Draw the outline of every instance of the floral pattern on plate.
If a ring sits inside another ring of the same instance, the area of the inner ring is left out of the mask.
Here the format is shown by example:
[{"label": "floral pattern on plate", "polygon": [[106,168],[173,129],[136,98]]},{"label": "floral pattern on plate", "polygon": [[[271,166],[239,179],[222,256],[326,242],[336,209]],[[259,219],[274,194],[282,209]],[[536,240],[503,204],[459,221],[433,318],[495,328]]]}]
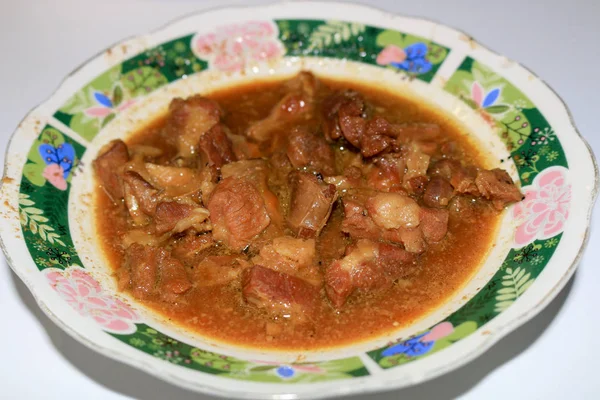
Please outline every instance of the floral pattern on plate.
[{"label": "floral pattern on plate", "polygon": [[106,293],[97,281],[85,270],[77,266],[71,266],[63,270],[52,268],[47,268],[43,272],[50,285],[73,309],[83,316],[92,319],[107,332],[124,334],[136,332],[135,322],[140,321],[137,313],[127,304],[113,296]]}]

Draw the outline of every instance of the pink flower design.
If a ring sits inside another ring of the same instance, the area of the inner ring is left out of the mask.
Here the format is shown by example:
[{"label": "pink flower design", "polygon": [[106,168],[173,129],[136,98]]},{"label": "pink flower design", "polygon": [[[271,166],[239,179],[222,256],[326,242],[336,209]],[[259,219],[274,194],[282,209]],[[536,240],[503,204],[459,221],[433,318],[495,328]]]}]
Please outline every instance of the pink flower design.
[{"label": "pink flower design", "polygon": [[407,56],[406,52],[401,48],[397,46],[393,45],[388,45],[377,55],[376,61],[378,65],[388,65],[392,63],[396,63],[400,64],[406,60]]},{"label": "pink flower design", "polygon": [[58,189],[63,190],[63,191],[67,189],[67,183],[64,177],[64,170],[62,166],[58,164],[53,163],[46,166],[43,172],[43,177],[46,179],[54,186]]},{"label": "pink flower design", "polygon": [[213,33],[197,35],[192,39],[192,50],[198,58],[208,61],[211,66],[222,71],[229,72],[239,71],[245,67],[248,62],[258,62],[271,60],[280,57],[284,54],[284,47],[278,39],[278,31],[276,25],[269,21],[251,21],[245,23],[220,27]]},{"label": "pink flower design", "polygon": [[519,248],[531,243],[535,240],[548,239],[562,232],[568,218],[571,198],[571,186],[567,179],[568,170],[560,166],[554,166],[544,170],[538,174],[530,186],[523,188],[525,199],[521,202],[516,204],[513,209],[513,215],[518,225],[515,235],[514,244]]},{"label": "pink flower design", "polygon": [[125,110],[135,103],[136,99],[130,99],[121,101],[118,105],[114,103],[112,99],[105,94],[99,91],[94,91],[93,95],[96,105],[88,108],[83,111],[88,116],[102,119],[112,114],[117,114]]},{"label": "pink flower design", "polygon": [[106,331],[119,334],[132,333],[137,329],[135,323],[139,321],[139,317],[130,306],[118,299],[103,292],[99,283],[80,267],[72,266],[64,270],[49,268],[42,270],[47,279],[57,293],[75,309],[80,315],[91,318]]}]

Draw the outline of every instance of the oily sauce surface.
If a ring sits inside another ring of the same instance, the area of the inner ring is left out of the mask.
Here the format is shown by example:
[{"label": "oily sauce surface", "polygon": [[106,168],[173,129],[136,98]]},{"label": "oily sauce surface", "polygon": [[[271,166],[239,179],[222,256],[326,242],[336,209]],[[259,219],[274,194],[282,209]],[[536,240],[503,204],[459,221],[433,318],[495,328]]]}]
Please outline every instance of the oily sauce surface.
[{"label": "oily sauce surface", "polygon": [[[367,340],[410,324],[442,304],[472,277],[492,246],[499,217],[499,213],[481,212],[476,223],[451,222],[446,238],[438,244],[432,245],[421,258],[419,268],[410,276],[400,279],[383,295],[353,296],[342,309],[336,310],[326,301],[320,302],[312,324],[286,325],[276,336],[265,334],[265,325],[270,319],[264,313],[245,304],[239,285],[226,284],[192,289],[184,295],[182,301],[168,303],[147,298],[143,303],[166,317],[173,322],[204,336],[238,345],[259,348],[303,350],[336,347]],[[445,139],[455,142],[464,161],[485,168],[485,161],[477,150],[451,118],[425,105],[378,88],[363,86],[353,82],[340,82],[321,79],[332,89],[352,88],[362,93],[367,101],[392,123],[399,123],[415,121],[439,124]],[[209,94],[209,98],[217,101],[225,112],[224,122],[234,134],[242,134],[251,123],[266,117],[272,108],[283,95],[285,89],[282,82],[267,81],[232,88]],[[124,263],[124,253],[120,238],[127,228],[127,211],[122,207],[116,206],[100,187],[96,194],[96,222],[106,255],[115,271]],[[165,117],[159,117],[127,140],[127,145],[143,144],[165,149],[165,160],[174,155],[174,149],[166,144],[159,134],[165,122]],[[343,217],[342,207],[337,203],[326,227],[317,240],[317,251],[323,249],[323,259],[327,258],[327,248],[336,247],[333,242],[343,240],[337,233]],[[215,254],[230,254],[227,249],[217,247],[211,251]],[[336,146],[336,158],[345,151]]]}]

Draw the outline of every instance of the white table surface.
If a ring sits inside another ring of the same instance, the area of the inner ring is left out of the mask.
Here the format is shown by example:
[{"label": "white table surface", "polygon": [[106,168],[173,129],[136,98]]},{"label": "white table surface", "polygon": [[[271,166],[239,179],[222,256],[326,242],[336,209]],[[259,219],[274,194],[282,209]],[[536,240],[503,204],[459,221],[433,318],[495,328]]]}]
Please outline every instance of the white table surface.
[{"label": "white table surface", "polygon": [[[600,216],[596,211],[592,224],[590,244],[573,279],[552,303],[535,318],[503,339],[478,359],[447,375],[408,389],[352,398],[356,400],[367,398],[381,400],[422,398],[427,399],[600,399],[600,321],[599,302]],[[0,5],[0,148],[5,148],[11,134],[24,115],[53,92],[64,76],[84,61],[106,47],[124,38],[152,30],[186,13],[241,1],[143,0],[39,0],[1,0]],[[501,1],[381,0],[368,2],[374,6],[394,12],[427,17],[466,31],[487,46],[526,65],[550,84],[569,105],[579,129],[592,146],[596,154],[600,154],[600,81],[597,70],[600,66],[600,2],[595,0],[547,1],[505,0]],[[0,255],[0,353],[0,399],[38,399],[47,398],[76,399],[190,399],[207,400],[212,398],[183,390],[93,352],[65,334],[43,314],[26,288],[10,270]],[[257,4],[269,1],[244,1]]]}]

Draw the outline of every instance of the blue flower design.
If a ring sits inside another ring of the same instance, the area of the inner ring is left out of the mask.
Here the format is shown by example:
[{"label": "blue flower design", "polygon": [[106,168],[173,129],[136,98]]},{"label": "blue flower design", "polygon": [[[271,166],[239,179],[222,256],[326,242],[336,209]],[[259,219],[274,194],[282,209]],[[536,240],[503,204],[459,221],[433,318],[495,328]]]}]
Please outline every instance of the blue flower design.
[{"label": "blue flower design", "polygon": [[411,357],[419,356],[424,354],[430,351],[436,341],[421,341],[421,338],[428,334],[430,332],[426,332],[412,338],[397,344],[388,348],[381,353],[384,357],[396,355],[400,354],[404,354]]},{"label": "blue flower design", "polygon": [[484,108],[491,106],[496,102],[499,97],[500,93],[500,89],[498,88],[494,88],[496,89],[491,90],[485,97],[481,106]]},{"label": "blue flower design", "polygon": [[422,42],[418,42],[406,47],[404,51],[406,55],[406,59],[400,63],[396,62],[392,62],[391,65],[395,67],[411,73],[420,74],[424,74],[428,72],[432,69],[432,65],[426,58],[428,48],[426,44]]},{"label": "blue flower design", "polygon": [[296,371],[291,366],[285,365],[281,365],[275,370],[276,374],[285,379],[292,378],[295,374]]},{"label": "blue flower design", "polygon": [[111,108],[113,107],[113,103],[111,99],[107,96],[101,92],[97,91],[94,92],[94,97],[97,102],[101,105],[106,107]]},{"label": "blue flower design", "polygon": [[68,143],[63,143],[56,146],[56,147],[50,144],[44,144],[40,145],[38,150],[46,165],[57,164],[64,170],[63,178],[66,179],[71,171],[75,157],[75,151],[72,145]]}]

